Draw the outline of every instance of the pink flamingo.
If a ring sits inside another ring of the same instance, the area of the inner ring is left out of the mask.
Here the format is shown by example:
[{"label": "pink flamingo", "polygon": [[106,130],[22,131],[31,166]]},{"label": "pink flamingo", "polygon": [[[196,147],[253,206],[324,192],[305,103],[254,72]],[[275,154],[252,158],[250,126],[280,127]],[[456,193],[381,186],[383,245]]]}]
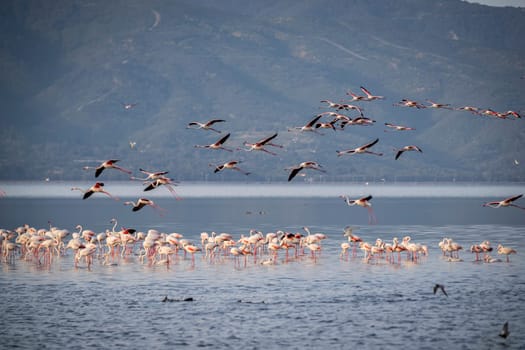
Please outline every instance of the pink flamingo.
[{"label": "pink flamingo", "polygon": [[366,96],[365,101],[372,101],[381,99],[385,99],[384,98],[383,96],[379,96],[371,94],[370,91],[365,88],[366,87],[361,86],[360,88],[362,92],[364,92]]},{"label": "pink flamingo", "polygon": [[291,171],[288,178],[288,181],[290,181],[303,169],[311,169],[316,170],[322,172],[326,172],[322,167],[321,165],[316,162],[312,161],[305,161],[294,167],[290,168]]},{"label": "pink flamingo", "polygon": [[374,223],[377,221],[374,213],[370,201],[373,197],[370,195],[356,199],[351,199],[346,195],[341,195],[340,198],[343,198],[348,206],[352,206],[357,205],[362,207],[367,208],[369,216],[369,223]]},{"label": "pink flamingo", "polygon": [[177,185],[172,179],[165,177],[162,176],[151,182],[150,182],[146,188],[144,188],[144,191],[149,191],[154,189],[163,185],[174,195],[175,199],[179,200],[183,199],[177,195],[174,189],[171,185],[177,186],[175,185]]},{"label": "pink flamingo", "polygon": [[268,137],[254,143],[249,143],[246,141],[242,144],[249,147],[246,151],[262,151],[275,156],[277,154],[273,152],[269,151],[264,148],[265,145],[271,146],[279,148],[283,148],[283,146],[281,145],[276,144],[269,142],[278,136],[278,132]]},{"label": "pink flamingo", "polygon": [[152,200],[145,198],[139,198],[136,202],[136,203],[132,201],[128,201],[124,202],[124,205],[132,205],[132,211],[137,211],[141,209],[146,206],[150,206],[156,210],[158,211],[160,216],[164,216],[163,215],[162,211],[164,211],[164,209],[155,204]]},{"label": "pink flamingo", "polygon": [[422,153],[422,150],[418,147],[414,145],[407,145],[409,146],[405,146],[400,149],[396,149],[393,151],[396,151],[395,159],[397,160],[404,152],[409,151],[417,151]]},{"label": "pink flamingo", "polygon": [[[415,128],[400,125],[396,125],[389,123],[384,123],[385,125],[386,126],[396,131],[404,131],[415,130]],[[386,129],[385,132],[387,131]]]},{"label": "pink flamingo", "polygon": [[221,131],[215,129],[211,126],[213,125],[220,122],[225,122],[225,120],[221,119],[214,119],[203,123],[194,121],[195,122],[190,122],[187,127],[187,128],[192,129],[198,129],[211,130],[218,133],[221,133]]},{"label": "pink flamingo", "polygon": [[83,198],[84,200],[90,197],[92,194],[97,193],[103,193],[107,195],[111,198],[115,200],[119,200],[118,197],[113,196],[108,192],[103,189],[104,183],[100,182],[96,182],[93,186],[86,190],[76,187],[72,187],[71,190],[78,190],[84,193]]},{"label": "pink flamingo", "polygon": [[382,156],[382,153],[375,153],[368,150],[370,148],[376,144],[379,140],[379,138],[377,138],[377,139],[371,142],[357,148],[343,151],[336,151],[338,156],[341,156],[345,154],[359,154],[366,153],[375,155],[380,156]]},{"label": "pink flamingo", "polygon": [[226,162],[220,165],[217,165],[209,164],[209,166],[214,167],[214,173],[220,172],[221,171],[225,169],[230,169],[238,171],[244,174],[245,175],[249,175],[250,173],[251,172],[246,172],[237,166],[237,165],[242,162],[239,161],[234,160]]},{"label": "pink flamingo", "polygon": [[[110,159],[112,160],[107,160],[102,163],[97,167],[95,169],[95,177],[98,177],[105,169],[109,169],[110,168],[114,169],[130,174],[133,172],[129,170],[116,165],[114,164],[120,160],[114,159]],[[90,169],[93,167],[89,167],[87,166],[82,169],[86,170]]]},{"label": "pink flamingo", "polygon": [[508,206],[516,207],[521,209],[525,209],[525,207],[522,207],[512,203],[523,196],[523,193],[519,195],[513,196],[500,201],[493,201],[483,204],[484,207],[498,208],[503,207],[510,207]]},{"label": "pink flamingo", "polygon": [[224,147],[223,145],[230,136],[230,133],[228,133],[216,142],[209,145],[196,145],[193,147],[198,148],[205,148],[209,149],[216,150],[220,149],[225,150],[229,152],[232,152],[232,150]]}]

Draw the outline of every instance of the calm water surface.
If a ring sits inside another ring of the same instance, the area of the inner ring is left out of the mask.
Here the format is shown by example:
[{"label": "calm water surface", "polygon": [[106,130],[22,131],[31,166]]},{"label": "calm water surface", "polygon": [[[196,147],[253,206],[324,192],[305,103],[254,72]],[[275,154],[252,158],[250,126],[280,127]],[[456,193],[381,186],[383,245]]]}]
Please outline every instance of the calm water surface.
[{"label": "calm water surface", "polygon": [[[310,348],[413,349],[523,349],[525,344],[525,212],[516,208],[491,209],[480,207],[483,202],[497,198],[480,197],[460,198],[440,197],[420,198],[374,197],[373,204],[378,224],[369,225],[367,212],[364,208],[348,207],[338,198],[189,198],[179,201],[164,197],[154,200],[167,211],[163,217],[149,207],[134,213],[120,202],[100,197],[84,201],[74,198],[7,198],[0,199],[0,227],[13,229],[26,223],[37,228],[48,227],[48,222],[74,232],[77,224],[98,232],[111,228],[110,218],[118,218],[119,225],[143,231],[153,228],[165,233],[178,232],[197,243],[202,231],[230,232],[236,239],[253,228],[266,232],[281,230],[301,233],[304,226],[327,235],[320,258],[314,261],[308,255],[285,262],[283,252],[279,253],[279,264],[267,266],[248,258],[246,266],[235,267],[232,259],[224,258],[211,263],[199,254],[194,265],[180,253],[171,266],[141,264],[137,256],[118,260],[114,265],[106,266],[96,262],[89,270],[83,263],[75,269],[71,252],[46,266],[22,260],[0,264],[0,288],[3,298],[0,308],[1,348],[153,348],[194,348],[198,347],[252,349]],[[356,258],[339,259],[343,228],[350,224],[364,240],[373,243],[378,237],[389,242],[395,236],[411,235],[413,241],[428,245],[430,254],[417,263],[404,260],[399,264],[364,263],[361,251]],[[499,243],[514,247],[519,253],[511,256],[510,263],[476,263],[467,247],[487,239],[495,246]],[[443,237],[451,237],[466,249],[460,253],[463,262],[450,263],[443,258],[437,244]],[[511,335],[505,340],[498,336],[502,324],[508,319]],[[431,293],[435,282],[444,284],[449,296]],[[165,296],[178,300],[191,297],[193,302],[162,302]]]}]

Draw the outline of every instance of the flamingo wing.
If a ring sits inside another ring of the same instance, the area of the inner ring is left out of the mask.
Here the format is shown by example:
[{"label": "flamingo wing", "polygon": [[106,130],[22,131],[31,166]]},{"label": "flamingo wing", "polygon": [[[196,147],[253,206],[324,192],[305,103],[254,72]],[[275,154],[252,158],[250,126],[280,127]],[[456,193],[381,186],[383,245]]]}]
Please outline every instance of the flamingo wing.
[{"label": "flamingo wing", "polygon": [[291,181],[299,172],[299,171],[303,169],[303,167],[295,167],[297,168],[293,168],[290,173],[288,179],[288,181]]}]

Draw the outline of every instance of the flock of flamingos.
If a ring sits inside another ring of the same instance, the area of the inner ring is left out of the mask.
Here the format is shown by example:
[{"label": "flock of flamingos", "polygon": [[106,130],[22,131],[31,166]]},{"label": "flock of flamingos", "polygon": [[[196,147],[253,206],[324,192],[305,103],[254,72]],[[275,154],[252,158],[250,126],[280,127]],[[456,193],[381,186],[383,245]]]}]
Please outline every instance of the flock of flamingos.
[{"label": "flock of flamingos", "polygon": [[[183,260],[191,260],[191,266],[195,266],[195,253],[208,263],[225,263],[230,260],[236,268],[247,267],[248,263],[255,265],[271,265],[311,259],[316,263],[323,251],[323,242],[328,236],[323,233],[311,233],[309,227],[303,227],[304,232],[290,232],[280,231],[264,233],[256,230],[250,230],[249,234],[236,239],[229,233],[201,232],[199,242],[194,242],[177,232],[165,233],[150,228],[146,233],[127,228],[116,231],[117,220],[112,218],[113,228],[97,233],[78,225],[75,232],[55,227],[37,229],[28,225],[21,226],[13,230],[0,229],[2,262],[14,264],[17,260],[34,263],[40,266],[50,266],[54,262],[72,254],[75,268],[82,264],[89,268],[97,261],[99,265],[117,265],[121,259],[131,260],[136,259],[142,264],[170,266]],[[347,261],[351,255],[354,260],[358,255],[358,249],[363,254],[358,256],[366,263],[376,263],[401,264],[403,260],[418,264],[428,253],[428,246],[412,241],[410,236],[403,237],[401,241],[395,236],[391,244],[379,238],[373,243],[367,242],[353,232],[352,227],[346,227],[342,234],[345,239],[340,245],[339,259]],[[472,245],[469,250],[474,254],[476,262],[494,263],[503,261],[490,255],[493,250],[490,241],[485,241]],[[459,257],[462,246],[447,236],[438,245],[447,261],[452,262],[464,261]],[[509,255],[517,253],[513,248],[497,245],[496,250],[497,254],[504,255],[509,263]]]},{"label": "flock of flamingos", "polygon": [[[328,237],[322,233],[312,233],[306,226],[303,233],[293,233],[280,231],[265,233],[253,230],[246,236],[234,239],[231,234],[201,233],[201,244],[195,244],[178,233],[167,234],[151,229],[145,233],[126,228],[116,231],[116,219],[113,228],[100,233],[78,226],[76,232],[56,228],[38,229],[26,225],[13,230],[0,229],[1,250],[3,261],[14,263],[17,257],[24,261],[32,261],[38,264],[50,264],[54,260],[68,254],[69,249],[73,252],[75,267],[82,263],[91,268],[95,258],[103,264],[116,264],[119,259],[137,256],[141,263],[170,265],[179,259],[179,252],[195,264],[195,253],[210,262],[233,260],[235,266],[247,265],[249,260],[256,264],[277,264],[279,254],[284,254],[283,262],[296,261],[308,256],[316,261],[321,253],[323,240]],[[342,233],[349,240],[341,244],[340,259],[348,259],[350,252],[355,258],[359,249],[365,262],[377,262],[400,263],[404,255],[408,261],[417,262],[428,253],[428,246],[411,241],[410,235],[400,239],[394,237],[391,244],[378,238],[374,244],[363,241],[348,226]],[[372,94],[366,87],[360,87],[364,95],[346,92],[351,98],[349,102],[339,103],[321,99],[331,111],[322,112],[302,126],[288,128],[290,132],[306,132],[319,133],[320,129],[342,130],[351,125],[373,125],[375,121],[364,116],[362,108],[351,103],[377,101],[385,97]],[[166,176],[168,171],[149,171],[139,168],[144,177],[134,177],[131,170],[118,166],[118,159],[109,159],[94,167],[84,167],[85,171],[94,169],[96,179],[107,169],[114,169],[130,175],[131,180],[143,181],[145,193],[160,187],[167,188],[176,199],[180,199],[174,188],[178,183]],[[470,106],[454,108],[449,105],[428,101],[428,104],[403,98],[396,106],[419,109],[430,108],[466,111],[474,115],[500,119],[521,118],[518,112],[510,110],[502,112]],[[280,148],[284,146],[272,142],[277,138],[278,132],[252,143],[245,141],[243,147],[235,150],[258,151],[271,155],[277,155],[267,147]],[[476,255],[476,261],[496,262],[501,260],[490,255],[494,248],[487,241],[470,246],[470,251]],[[306,170],[326,171],[317,161],[305,160],[287,169],[289,173],[287,180],[291,181]],[[445,238],[438,244],[448,261],[460,261],[459,252],[464,248],[449,238]],[[340,195],[347,205],[364,207],[369,211],[369,223],[375,222],[370,195],[357,198]],[[104,183],[99,181],[87,189],[74,187],[70,190],[82,192],[82,200],[99,193],[120,200],[105,189]],[[376,139],[358,147],[336,152],[338,156],[362,154],[383,155],[370,149],[380,141]],[[239,167],[240,160],[232,159],[220,164],[209,164],[215,173],[227,170],[234,170],[247,175],[251,174]],[[205,122],[190,122],[186,128],[223,133],[215,127],[224,119],[213,119]],[[142,197],[134,201],[123,202],[137,212],[148,205],[163,215],[164,210],[147,198]],[[514,207],[525,209],[514,202],[522,198],[522,194],[500,200],[488,202],[484,206],[493,208]],[[231,134],[227,133],[212,144],[193,146],[197,148],[235,152],[225,146]],[[423,152],[417,145],[406,145],[395,150],[394,159],[399,159],[403,153],[411,151]],[[513,248],[497,245],[496,252],[505,256],[508,263],[510,254],[517,253]],[[386,127],[394,131],[409,131],[415,129],[408,126],[385,123]],[[344,111],[355,111],[356,117],[345,116]],[[124,109],[133,109],[137,104],[124,104]],[[6,196],[5,192],[0,192],[0,196]],[[137,143],[130,143],[132,149]]]}]

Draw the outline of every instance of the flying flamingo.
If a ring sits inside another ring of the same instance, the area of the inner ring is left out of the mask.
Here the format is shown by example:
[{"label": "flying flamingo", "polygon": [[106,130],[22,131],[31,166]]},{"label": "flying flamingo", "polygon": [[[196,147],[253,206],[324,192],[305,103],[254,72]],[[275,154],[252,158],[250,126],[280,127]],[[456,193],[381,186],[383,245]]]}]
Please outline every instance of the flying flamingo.
[{"label": "flying flamingo", "polygon": [[183,199],[179,197],[178,197],[175,191],[171,185],[177,186],[175,185],[177,185],[172,179],[165,177],[161,176],[148,184],[148,186],[143,190],[145,191],[149,191],[163,185],[172,193],[177,200]]},{"label": "flying flamingo", "polygon": [[404,152],[409,151],[417,151],[422,153],[422,150],[418,147],[414,145],[407,145],[409,146],[405,146],[400,149],[396,149],[393,151],[396,151],[395,159],[397,160]]},{"label": "flying flamingo", "polygon": [[86,190],[76,187],[72,187],[71,190],[78,190],[84,193],[83,198],[81,199],[86,199],[90,197],[92,194],[97,193],[103,193],[115,200],[119,200],[118,198],[113,196],[108,192],[103,189],[104,183],[100,182],[96,182],[93,186]]},{"label": "flying flamingo", "polygon": [[419,103],[419,102],[411,100],[406,99],[402,99],[401,101],[395,104],[392,105],[396,106],[413,107],[420,109],[426,108],[426,106]]},{"label": "flying flamingo", "polygon": [[370,195],[356,199],[351,199],[346,195],[341,195],[340,198],[343,198],[348,206],[352,206],[357,205],[362,207],[367,208],[369,216],[369,223],[374,223],[376,222],[376,218],[373,211],[370,201],[373,197]]},{"label": "flying flamingo", "polygon": [[139,198],[136,202],[136,203],[132,201],[128,201],[124,202],[124,205],[132,205],[132,211],[137,211],[141,209],[146,206],[150,206],[156,210],[159,211],[160,216],[164,215],[163,214],[162,211],[165,210],[156,205],[152,200],[145,198]]},{"label": "flying flamingo", "polygon": [[525,209],[525,207],[522,207],[512,203],[513,202],[523,196],[523,193],[519,195],[513,196],[500,201],[493,201],[483,204],[484,207],[498,208],[503,207],[507,207],[511,206],[516,207],[521,209]]},{"label": "flying flamingo", "polygon": [[[415,130],[415,128],[400,125],[396,125],[389,123],[384,123],[385,125],[386,126],[396,131],[404,131]],[[387,131],[386,129],[385,132]]]},{"label": "flying flamingo", "polygon": [[150,181],[156,180],[156,179],[160,178],[169,173],[168,171],[163,171],[153,172],[145,170],[141,168],[139,168],[139,171],[147,175],[145,178],[130,177],[131,180]]},{"label": "flying flamingo", "polygon": [[319,133],[319,132],[315,130],[315,125],[317,122],[322,116],[322,114],[318,114],[320,115],[317,115],[305,125],[303,126],[291,128],[288,129],[288,131],[298,130],[301,132],[305,132],[307,131]]},{"label": "flying flamingo", "polygon": [[364,153],[373,154],[378,156],[382,156],[382,153],[375,153],[368,150],[368,149],[376,144],[379,140],[378,137],[377,139],[369,143],[362,146],[358,147],[357,148],[343,151],[336,151],[338,156],[341,156],[345,154],[355,154]]},{"label": "flying flamingo", "polygon": [[234,161],[229,161],[223,164],[219,165],[218,165],[209,164],[209,166],[214,167],[214,173],[220,172],[221,171],[225,169],[229,169],[236,170],[244,174],[244,175],[248,175],[251,173],[247,172],[246,172],[237,166],[240,162],[241,161],[232,160]]},{"label": "flying flamingo", "polygon": [[226,121],[222,119],[214,119],[203,123],[194,121],[195,122],[190,122],[187,127],[187,128],[192,129],[199,129],[210,130],[214,131],[218,133],[221,133],[221,131],[217,130],[212,127],[215,123],[224,122]]},{"label": "flying flamingo", "polygon": [[348,95],[352,97],[351,101],[349,102],[360,101],[367,101],[368,96],[361,96],[354,93],[352,91],[348,90],[346,93],[346,95]]},{"label": "flying flamingo", "polygon": [[470,106],[462,106],[464,107],[459,107],[455,109],[457,110],[461,110],[468,111],[474,114],[479,115],[480,115],[479,109],[478,107]]},{"label": "flying flamingo", "polygon": [[379,96],[371,94],[370,91],[365,88],[365,87],[362,86],[360,87],[361,91],[365,93],[366,97],[364,100],[365,101],[372,101],[380,99],[384,99],[384,97],[383,96]]},{"label": "flying flamingo", "polygon": [[316,170],[322,172],[326,172],[322,167],[321,165],[316,162],[312,161],[305,161],[294,167],[290,168],[291,171],[288,178],[288,181],[290,181],[303,169],[311,169]]},{"label": "flying flamingo", "polygon": [[358,117],[354,118],[356,119],[350,120],[345,120],[341,122],[341,128],[343,128],[347,125],[362,125],[366,126],[369,125],[373,125],[376,121],[370,118],[362,116]]},{"label": "flying flamingo", "polygon": [[273,135],[261,140],[254,143],[249,143],[246,141],[242,144],[249,147],[246,151],[262,151],[275,156],[277,154],[267,150],[263,147],[266,145],[275,147],[279,148],[283,148],[283,146],[281,145],[276,144],[269,142],[278,136],[278,133],[273,134]]},{"label": "flying flamingo", "polygon": [[209,145],[196,145],[193,147],[198,148],[205,148],[214,150],[221,149],[231,152],[233,150],[223,147],[223,145],[230,136],[230,132],[223,137],[214,143],[213,143]]},{"label": "flying flamingo", "polygon": [[[116,165],[114,164],[120,160],[114,159],[110,159],[112,160],[107,160],[102,163],[97,167],[95,169],[95,177],[97,177],[106,169],[112,168],[126,173],[131,175],[132,171],[129,170]],[[93,167],[86,166],[82,169],[87,170],[94,168]]]},{"label": "flying flamingo", "polygon": [[450,104],[447,104],[437,103],[427,99],[427,103],[428,102],[431,104],[425,107],[430,108],[435,108],[439,109],[439,108],[443,109],[447,109],[452,110],[452,107],[451,109]]}]

